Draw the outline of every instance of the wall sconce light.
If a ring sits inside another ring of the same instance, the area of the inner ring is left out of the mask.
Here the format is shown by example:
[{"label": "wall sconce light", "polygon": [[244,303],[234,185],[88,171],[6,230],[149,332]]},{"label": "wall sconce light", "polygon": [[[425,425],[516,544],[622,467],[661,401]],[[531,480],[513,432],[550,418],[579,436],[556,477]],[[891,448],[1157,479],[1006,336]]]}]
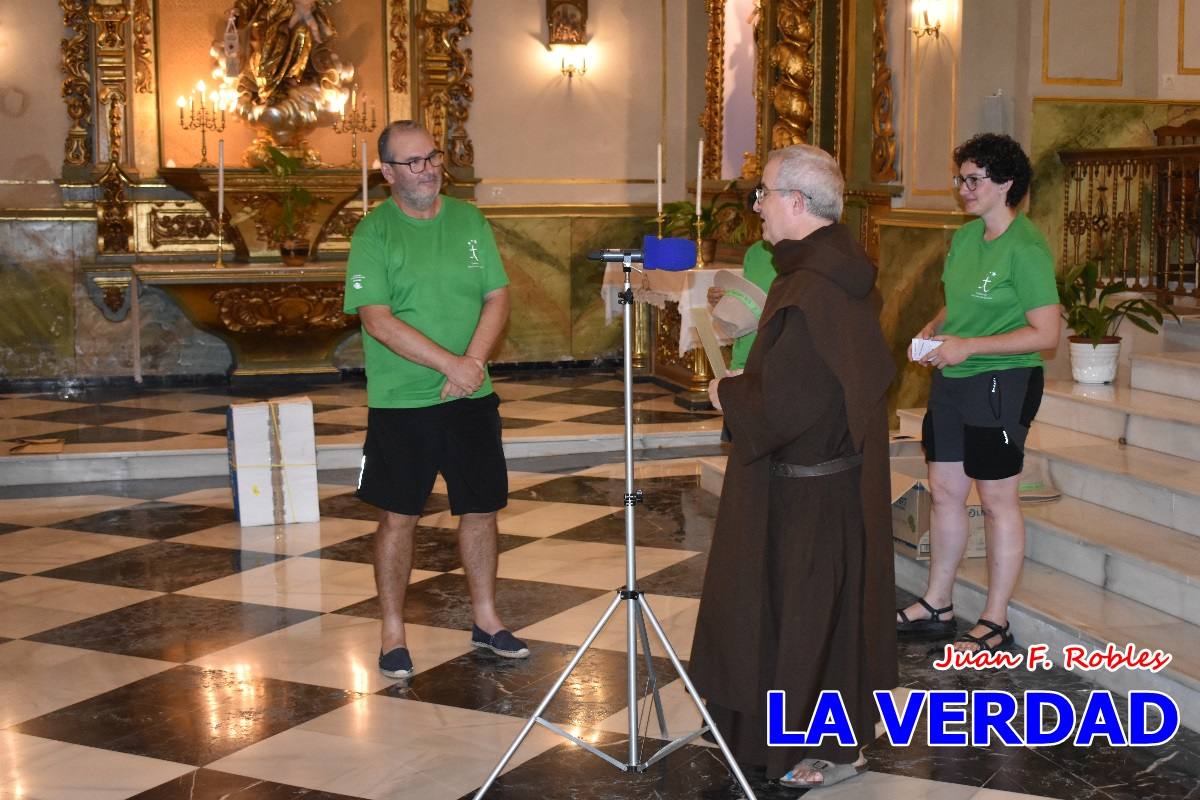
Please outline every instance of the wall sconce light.
[{"label": "wall sconce light", "polygon": [[935,38],[940,38],[941,20],[935,8],[934,16],[931,22],[930,9],[931,3],[926,0],[913,3],[913,26],[910,30],[918,41],[923,37],[928,36]]},{"label": "wall sconce light", "polygon": [[548,44],[551,51],[559,57],[560,69],[563,75],[569,79],[586,74],[587,67],[586,56],[586,42],[587,0],[547,0]]}]

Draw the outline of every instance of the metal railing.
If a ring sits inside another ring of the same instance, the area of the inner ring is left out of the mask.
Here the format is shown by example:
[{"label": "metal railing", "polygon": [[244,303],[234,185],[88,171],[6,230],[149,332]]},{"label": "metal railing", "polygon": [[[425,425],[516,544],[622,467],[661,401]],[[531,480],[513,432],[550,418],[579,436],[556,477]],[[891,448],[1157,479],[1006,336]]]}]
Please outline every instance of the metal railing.
[{"label": "metal railing", "polygon": [[1090,258],[1098,261],[1104,282],[1124,280],[1133,290],[1154,292],[1166,303],[1174,297],[1199,297],[1200,254],[1200,145],[1059,151],[1064,166],[1062,264],[1070,267]]}]

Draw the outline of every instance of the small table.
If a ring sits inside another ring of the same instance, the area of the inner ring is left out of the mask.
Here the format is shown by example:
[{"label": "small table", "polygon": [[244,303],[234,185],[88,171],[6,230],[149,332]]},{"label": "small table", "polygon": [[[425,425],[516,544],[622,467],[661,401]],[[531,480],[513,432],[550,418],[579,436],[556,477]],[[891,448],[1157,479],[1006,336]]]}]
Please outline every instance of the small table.
[{"label": "small table", "polygon": [[[630,280],[637,302],[634,306],[634,352],[631,357],[636,368],[683,391],[674,398],[677,404],[688,409],[711,408],[706,389],[713,376],[712,369],[691,323],[683,323],[683,314],[693,307],[707,307],[707,292],[719,272],[727,271],[742,275],[740,264],[716,262],[703,268],[676,272],[660,270],[633,271]],[[605,305],[606,321],[610,323],[621,313],[617,295],[623,287],[623,265],[611,261],[606,266],[601,292]],[[731,344],[731,340],[718,334],[718,341],[723,345]]]}]

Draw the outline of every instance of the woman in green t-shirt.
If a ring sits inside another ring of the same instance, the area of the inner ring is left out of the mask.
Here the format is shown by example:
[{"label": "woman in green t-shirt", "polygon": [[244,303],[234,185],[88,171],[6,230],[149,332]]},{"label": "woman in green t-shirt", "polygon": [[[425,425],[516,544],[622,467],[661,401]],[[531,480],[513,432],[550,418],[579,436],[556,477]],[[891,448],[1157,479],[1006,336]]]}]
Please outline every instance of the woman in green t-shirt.
[{"label": "woman in green t-shirt", "polygon": [[965,549],[968,526],[966,499],[974,479],[987,519],[988,597],[980,620],[956,641],[957,649],[991,651],[1013,644],[1006,612],[1024,560],[1025,529],[1017,492],[1025,439],[1041,400],[1043,384],[1041,352],[1056,347],[1061,333],[1054,264],[1044,237],[1018,208],[1027,192],[1032,174],[1030,161],[1017,142],[1001,134],[978,134],[953,152],[958,171],[953,181],[967,212],[978,216],[954,235],[942,275],[947,303],[917,336],[941,342],[919,362],[936,368],[922,434],[932,496],[930,569],[927,590],[916,603],[896,613],[899,633],[953,633],[955,627],[951,599],[956,572]]}]

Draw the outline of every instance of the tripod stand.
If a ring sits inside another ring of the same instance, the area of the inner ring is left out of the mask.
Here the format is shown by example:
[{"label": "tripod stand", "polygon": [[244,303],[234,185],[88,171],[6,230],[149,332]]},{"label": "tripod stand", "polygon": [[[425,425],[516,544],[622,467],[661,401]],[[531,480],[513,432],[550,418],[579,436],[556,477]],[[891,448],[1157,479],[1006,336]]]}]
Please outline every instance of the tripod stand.
[{"label": "tripod stand", "polygon": [[[749,800],[757,799],[696,691],[645,596],[636,586],[635,561],[635,507],[643,498],[641,490],[635,490],[633,484],[634,465],[633,442],[631,354],[632,350],[631,313],[633,294],[630,280],[634,253],[626,252],[623,259],[623,291],[618,295],[623,308],[623,356],[626,571],[626,582],[579,649],[476,794],[473,800],[481,800],[536,723],[571,741],[623,771],[641,772],[705,732],[711,731],[735,778]],[[542,714],[597,637],[622,603],[626,604],[627,628],[627,676],[629,740],[627,761],[622,762],[543,718]],[[649,682],[661,732],[667,737],[666,723],[653,668],[645,625],[647,619],[705,723],[704,727],[674,739],[645,761],[640,761],[637,703],[637,642],[640,635],[649,676]]]}]

